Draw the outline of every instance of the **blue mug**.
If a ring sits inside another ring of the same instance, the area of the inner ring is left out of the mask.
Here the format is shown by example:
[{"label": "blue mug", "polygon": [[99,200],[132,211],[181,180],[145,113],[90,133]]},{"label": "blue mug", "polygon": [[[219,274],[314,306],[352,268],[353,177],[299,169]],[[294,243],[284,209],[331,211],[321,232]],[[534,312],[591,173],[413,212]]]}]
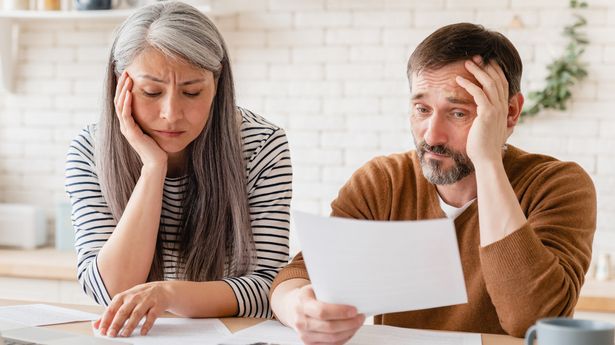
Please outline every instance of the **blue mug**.
[{"label": "blue mug", "polygon": [[611,323],[599,321],[564,318],[549,318],[539,320],[536,324],[530,327],[526,333],[525,338],[525,345],[533,345],[536,338],[539,345],[614,345],[614,340],[615,326]]}]

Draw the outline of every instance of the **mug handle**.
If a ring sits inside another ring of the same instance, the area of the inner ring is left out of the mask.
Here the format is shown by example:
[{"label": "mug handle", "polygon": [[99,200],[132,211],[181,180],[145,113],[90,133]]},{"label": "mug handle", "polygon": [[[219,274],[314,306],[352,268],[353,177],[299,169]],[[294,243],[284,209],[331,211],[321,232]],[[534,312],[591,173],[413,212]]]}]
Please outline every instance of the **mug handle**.
[{"label": "mug handle", "polygon": [[527,331],[525,335],[525,340],[524,344],[527,345],[533,345],[536,338],[536,325],[532,325]]}]

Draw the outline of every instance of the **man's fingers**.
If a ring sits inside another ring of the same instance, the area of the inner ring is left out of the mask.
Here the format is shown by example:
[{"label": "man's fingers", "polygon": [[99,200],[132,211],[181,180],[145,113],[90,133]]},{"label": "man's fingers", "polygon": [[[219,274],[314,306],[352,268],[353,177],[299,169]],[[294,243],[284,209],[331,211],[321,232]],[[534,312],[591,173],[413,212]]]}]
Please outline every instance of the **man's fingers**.
[{"label": "man's fingers", "polygon": [[483,60],[481,56],[480,55],[476,55],[472,57],[472,61],[478,65],[483,65]]},{"label": "man's fingers", "polygon": [[504,89],[506,97],[506,101],[511,96],[508,91],[509,85],[508,79],[507,79],[505,74],[502,68],[497,62],[493,61],[494,63],[494,69],[497,73],[499,77],[499,78],[502,82]]},{"label": "man's fingers", "polygon": [[323,333],[337,333],[350,331],[354,330],[355,331],[362,325],[365,320],[365,316],[363,314],[359,314],[352,318],[340,320],[326,321],[318,319],[308,317],[305,321],[304,326],[308,331],[313,331]]},{"label": "man's fingers", "polygon": [[333,320],[348,319],[356,316],[357,312],[356,308],[352,306],[324,303],[317,300],[310,284],[301,289],[299,296],[302,306],[303,312],[309,317],[324,320]]},{"label": "man's fingers", "polygon": [[489,101],[494,104],[497,102],[500,97],[500,92],[495,80],[482,68],[478,65],[472,61],[468,60],[465,64],[466,69],[474,76],[481,85]]},{"label": "man's fingers", "polygon": [[504,76],[497,71],[501,71],[501,68],[495,60],[492,60],[489,64],[484,67],[485,70],[494,81],[497,87],[500,101],[504,102],[508,100],[508,82]]},{"label": "man's fingers", "polygon": [[475,84],[469,80],[460,76],[456,76],[456,82],[462,87],[471,95],[472,95],[478,107],[487,107],[490,103],[490,102],[482,88]]},{"label": "man's fingers", "polygon": [[508,100],[508,80],[507,80],[504,72],[501,67],[495,59],[491,59],[491,61],[487,64],[484,63],[482,57],[477,55],[472,58],[473,62],[480,68],[484,69],[491,78],[495,81],[499,91],[499,95],[501,100]]},{"label": "man's fingers", "polygon": [[307,316],[313,318],[323,320],[342,320],[352,318],[357,315],[357,311],[355,307],[346,305],[331,304],[320,302],[316,300],[308,301],[304,306],[304,311]]},{"label": "man's fingers", "polygon": [[312,332],[306,333],[301,335],[301,339],[304,343],[317,344],[343,344],[347,342],[357,332],[358,328],[354,329],[336,333],[330,333]]}]

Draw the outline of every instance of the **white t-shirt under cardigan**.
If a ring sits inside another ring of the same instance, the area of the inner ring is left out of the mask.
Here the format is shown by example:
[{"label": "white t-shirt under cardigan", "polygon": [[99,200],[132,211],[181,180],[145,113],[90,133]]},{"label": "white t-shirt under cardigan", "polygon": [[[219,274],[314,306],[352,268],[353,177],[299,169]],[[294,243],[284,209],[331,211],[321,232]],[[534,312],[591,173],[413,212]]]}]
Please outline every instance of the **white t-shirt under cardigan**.
[{"label": "white t-shirt under cardigan", "polygon": [[[268,295],[271,284],[278,272],[288,262],[289,213],[292,190],[292,174],[290,156],[287,139],[284,131],[258,115],[240,108],[242,115],[241,133],[243,145],[243,153],[247,168],[246,177],[252,230],[257,259],[254,269],[248,275],[239,277],[226,277],[222,279],[232,287],[238,302],[238,317],[271,317],[271,311],[268,301]],[[71,143],[67,157],[65,176],[65,187],[72,203],[72,218],[75,235],[75,244],[78,256],[78,279],[84,291],[99,304],[108,305],[111,300],[97,266],[97,255],[113,231],[116,225],[100,189],[94,157],[95,134],[96,126],[90,124]],[[165,280],[183,279],[181,269],[178,265],[178,244],[177,240],[182,211],[181,202],[187,181],[187,177],[167,178],[164,183],[160,228],[162,241]]]}]

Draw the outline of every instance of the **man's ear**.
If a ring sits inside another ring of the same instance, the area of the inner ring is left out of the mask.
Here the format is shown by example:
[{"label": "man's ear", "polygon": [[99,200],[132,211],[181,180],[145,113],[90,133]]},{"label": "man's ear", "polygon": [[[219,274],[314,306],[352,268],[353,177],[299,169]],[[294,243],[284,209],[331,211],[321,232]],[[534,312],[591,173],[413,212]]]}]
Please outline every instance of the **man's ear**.
[{"label": "man's ear", "polygon": [[508,105],[507,128],[512,129],[519,121],[522,110],[523,110],[524,98],[520,91],[512,97],[510,97]]}]

